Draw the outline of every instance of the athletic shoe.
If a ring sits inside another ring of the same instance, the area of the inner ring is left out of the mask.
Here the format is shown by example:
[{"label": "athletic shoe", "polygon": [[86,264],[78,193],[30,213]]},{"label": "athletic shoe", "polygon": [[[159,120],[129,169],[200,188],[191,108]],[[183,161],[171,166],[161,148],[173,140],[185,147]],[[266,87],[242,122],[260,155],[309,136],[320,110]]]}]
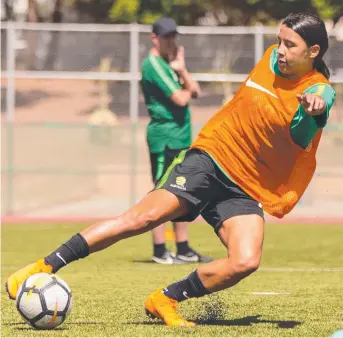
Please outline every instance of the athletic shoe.
[{"label": "athletic shoe", "polygon": [[162,256],[153,256],[152,259],[155,263],[164,264],[182,264],[186,263],[186,262],[177,258],[175,254],[167,250],[166,249]]},{"label": "athletic shoe", "polygon": [[157,318],[163,320],[166,325],[170,327],[193,327],[197,324],[187,321],[180,316],[177,311],[178,302],[175,300],[168,297],[163,293],[163,288],[157,290],[150,295],[148,297],[145,302],[145,310],[147,315],[151,318]]},{"label": "athletic shoe", "polygon": [[176,258],[186,263],[191,263],[195,262],[206,263],[213,261],[212,257],[204,256],[195,251],[191,248],[190,251],[184,254],[176,254],[175,258]]},{"label": "athletic shoe", "polygon": [[46,273],[51,273],[52,271],[52,266],[48,265],[45,264],[44,259],[41,259],[36,262],[28,265],[12,274],[8,279],[5,285],[5,287],[10,299],[16,299],[17,294],[18,290],[24,281],[29,277],[34,274],[43,272]]}]

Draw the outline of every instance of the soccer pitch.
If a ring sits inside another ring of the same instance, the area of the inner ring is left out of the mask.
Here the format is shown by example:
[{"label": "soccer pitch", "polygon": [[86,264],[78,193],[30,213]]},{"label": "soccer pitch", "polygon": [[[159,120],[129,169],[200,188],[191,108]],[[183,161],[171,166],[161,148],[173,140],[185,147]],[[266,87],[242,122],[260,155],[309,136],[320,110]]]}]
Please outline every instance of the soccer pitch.
[{"label": "soccer pitch", "polygon": [[[283,225],[267,224],[266,229],[262,265],[258,271],[233,288],[199,299],[192,299],[181,304],[180,311],[186,318],[198,322],[197,328],[168,328],[160,322],[148,319],[144,312],[144,300],[149,293],[187,275],[196,268],[197,264],[166,266],[151,263],[151,237],[149,233],[122,242],[104,251],[72,264],[58,273],[69,285],[73,294],[73,308],[71,314],[62,326],[52,331],[36,331],[23,322],[16,309],[15,302],[9,300],[4,288],[4,282],[8,275],[17,269],[49,253],[75,233],[84,228],[85,224],[62,224],[2,225],[2,269],[1,293],[2,303],[1,336],[32,337],[58,337],[163,336],[205,336],[312,337],[326,337],[343,327],[343,225]],[[225,256],[226,251],[210,227],[202,222],[190,225],[191,244],[197,250],[216,258]]]}]

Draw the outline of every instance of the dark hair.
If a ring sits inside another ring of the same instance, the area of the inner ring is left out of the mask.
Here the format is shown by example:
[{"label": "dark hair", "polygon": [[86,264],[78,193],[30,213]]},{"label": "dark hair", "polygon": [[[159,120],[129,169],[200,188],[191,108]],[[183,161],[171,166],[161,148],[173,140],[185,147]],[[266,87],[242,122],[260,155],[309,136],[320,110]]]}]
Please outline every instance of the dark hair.
[{"label": "dark hair", "polygon": [[330,76],[330,72],[323,59],[323,57],[328,48],[328,37],[325,25],[323,21],[318,17],[314,15],[305,13],[291,13],[286,17],[282,23],[293,30],[303,38],[309,48],[317,43],[320,47],[320,51],[318,55],[314,61],[314,67],[328,79]]}]

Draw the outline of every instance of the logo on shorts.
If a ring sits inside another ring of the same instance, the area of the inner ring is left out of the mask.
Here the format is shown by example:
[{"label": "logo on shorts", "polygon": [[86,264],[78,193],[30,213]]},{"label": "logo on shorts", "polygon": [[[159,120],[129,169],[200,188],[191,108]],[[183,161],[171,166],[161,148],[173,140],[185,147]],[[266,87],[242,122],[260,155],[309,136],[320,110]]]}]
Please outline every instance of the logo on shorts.
[{"label": "logo on shorts", "polygon": [[185,186],[186,182],[186,178],[183,176],[177,176],[176,179],[176,184],[172,184],[169,186],[183,190],[186,190]]},{"label": "logo on shorts", "polygon": [[183,176],[180,176],[176,177],[176,184],[180,186],[184,186],[186,182],[186,178]]}]

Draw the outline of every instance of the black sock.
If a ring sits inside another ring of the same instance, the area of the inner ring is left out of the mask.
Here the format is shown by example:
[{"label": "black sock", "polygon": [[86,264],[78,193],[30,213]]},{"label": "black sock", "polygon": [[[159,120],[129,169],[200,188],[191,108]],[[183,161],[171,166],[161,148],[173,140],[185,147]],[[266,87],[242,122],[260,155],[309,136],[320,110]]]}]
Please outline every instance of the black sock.
[{"label": "black sock", "polygon": [[191,273],[188,277],[170,285],[163,290],[164,294],[169,297],[180,302],[187,299],[197,297],[195,298],[201,297],[207,294],[210,294],[211,292],[205,288],[198,275],[196,270]]},{"label": "black sock", "polygon": [[188,241],[183,241],[185,242],[178,242],[176,243],[177,247],[177,254],[183,255],[189,252],[190,250],[191,252],[191,249],[188,244]]},{"label": "black sock", "polygon": [[153,255],[156,257],[162,257],[162,256],[166,250],[166,248],[165,243],[161,244],[154,244],[154,251]]},{"label": "black sock", "polygon": [[52,272],[55,273],[61,268],[66,265],[74,261],[85,257],[89,255],[89,248],[88,244],[82,235],[78,233],[65,243],[56,250],[49,255],[45,257],[45,264],[48,264],[52,266]]}]

